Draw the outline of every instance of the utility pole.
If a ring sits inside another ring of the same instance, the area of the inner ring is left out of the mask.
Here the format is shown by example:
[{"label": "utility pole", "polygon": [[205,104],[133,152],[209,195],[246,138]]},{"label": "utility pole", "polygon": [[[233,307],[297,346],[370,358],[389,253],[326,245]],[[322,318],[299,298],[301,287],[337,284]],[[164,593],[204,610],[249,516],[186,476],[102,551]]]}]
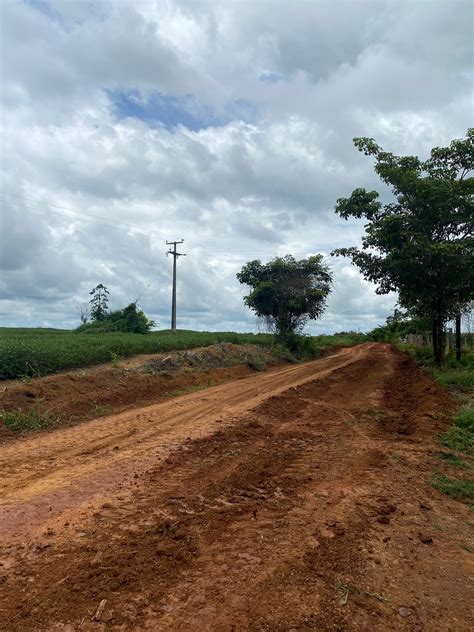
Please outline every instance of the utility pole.
[{"label": "utility pole", "polygon": [[170,254],[173,256],[173,276],[172,299],[171,326],[172,333],[176,333],[176,264],[178,256],[185,256],[185,254],[177,252],[177,245],[184,242],[183,238],[179,241],[166,241],[166,245],[173,245],[173,249],[167,250],[167,255]]}]

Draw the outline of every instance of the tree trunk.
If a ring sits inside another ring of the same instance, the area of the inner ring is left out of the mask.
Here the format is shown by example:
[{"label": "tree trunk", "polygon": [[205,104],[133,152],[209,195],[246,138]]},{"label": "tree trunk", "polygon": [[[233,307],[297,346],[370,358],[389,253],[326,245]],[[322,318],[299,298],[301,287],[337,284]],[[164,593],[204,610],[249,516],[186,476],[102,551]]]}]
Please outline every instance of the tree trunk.
[{"label": "tree trunk", "polygon": [[441,309],[437,309],[435,313],[434,320],[434,330],[433,347],[435,363],[437,366],[441,366],[444,361],[444,355],[445,345],[443,327],[444,324],[443,313]]},{"label": "tree trunk", "polygon": [[435,359],[437,356],[438,343],[437,334],[437,330],[436,319],[434,315],[433,314],[432,321],[432,339],[433,355]]},{"label": "tree trunk", "polygon": [[460,361],[461,359],[461,314],[457,314],[456,316],[455,323],[455,329],[456,349],[456,361]]}]

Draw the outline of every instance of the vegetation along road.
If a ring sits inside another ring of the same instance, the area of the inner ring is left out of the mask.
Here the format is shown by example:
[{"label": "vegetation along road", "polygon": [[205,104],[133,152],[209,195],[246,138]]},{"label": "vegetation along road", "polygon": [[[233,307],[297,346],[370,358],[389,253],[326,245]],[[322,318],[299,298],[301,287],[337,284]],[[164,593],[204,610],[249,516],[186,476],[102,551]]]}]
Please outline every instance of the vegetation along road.
[{"label": "vegetation along road", "polygon": [[473,526],[468,507],[433,488],[429,483],[439,446],[435,438],[448,427],[452,400],[411,359],[388,344],[367,343],[303,364],[280,367],[141,408],[5,442],[0,447],[1,512],[0,629],[5,630],[335,630],[470,630],[474,624],[468,609],[474,595],[469,580],[473,570],[468,541]]}]

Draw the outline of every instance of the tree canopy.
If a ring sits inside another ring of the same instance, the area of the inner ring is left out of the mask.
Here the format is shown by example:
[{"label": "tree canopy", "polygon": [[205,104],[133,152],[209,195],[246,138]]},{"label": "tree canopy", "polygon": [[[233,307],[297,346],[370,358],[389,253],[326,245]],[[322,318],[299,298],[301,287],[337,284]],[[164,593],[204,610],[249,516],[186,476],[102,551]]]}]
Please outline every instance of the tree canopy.
[{"label": "tree canopy", "polygon": [[353,191],[350,197],[337,199],[336,212],[345,219],[352,217],[367,219],[361,248],[340,248],[332,254],[349,257],[367,279],[378,284],[377,293],[398,292],[400,305],[423,317],[429,317],[432,323],[434,352],[438,364],[443,360],[443,327],[445,322],[474,296],[473,270],[474,222],[474,178],[469,176],[474,167],[474,129],[469,129],[465,139],[455,140],[448,147],[434,148],[426,162],[414,156],[398,156],[382,150],[372,138],[354,138],[355,147],[364,154],[375,158],[375,171],[384,183],[391,187],[393,199],[385,204],[381,203],[377,192],[359,188]]},{"label": "tree canopy", "polygon": [[246,305],[256,313],[258,317],[263,318],[269,327],[278,337],[283,338],[290,334],[301,332],[308,320],[314,320],[320,317],[324,311],[327,297],[330,291],[332,276],[328,267],[324,265],[322,255],[317,255],[297,261],[292,255],[277,257],[263,265],[260,260],[254,260],[247,263],[237,275],[238,281],[251,287],[251,291],[244,299]]},{"label": "tree canopy", "polygon": [[89,293],[92,297],[89,302],[90,306],[90,315],[93,321],[101,321],[105,319],[107,315],[108,304],[109,298],[108,299],[109,292],[106,286],[101,283],[94,287]]}]

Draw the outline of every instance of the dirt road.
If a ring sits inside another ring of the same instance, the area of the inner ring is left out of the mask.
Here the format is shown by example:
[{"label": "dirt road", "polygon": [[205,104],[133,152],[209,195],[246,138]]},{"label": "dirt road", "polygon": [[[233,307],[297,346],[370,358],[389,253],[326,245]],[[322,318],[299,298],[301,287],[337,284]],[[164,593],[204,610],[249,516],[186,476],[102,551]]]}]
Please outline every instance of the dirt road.
[{"label": "dirt road", "polygon": [[9,443],[0,448],[0,630],[161,630],[165,631],[316,630],[471,630],[469,604],[474,595],[468,581],[474,571],[467,545],[472,527],[467,507],[438,493],[428,485],[437,454],[436,434],[446,427],[450,403],[444,394],[406,358],[387,345],[365,344],[317,361],[266,372],[150,406]]}]

